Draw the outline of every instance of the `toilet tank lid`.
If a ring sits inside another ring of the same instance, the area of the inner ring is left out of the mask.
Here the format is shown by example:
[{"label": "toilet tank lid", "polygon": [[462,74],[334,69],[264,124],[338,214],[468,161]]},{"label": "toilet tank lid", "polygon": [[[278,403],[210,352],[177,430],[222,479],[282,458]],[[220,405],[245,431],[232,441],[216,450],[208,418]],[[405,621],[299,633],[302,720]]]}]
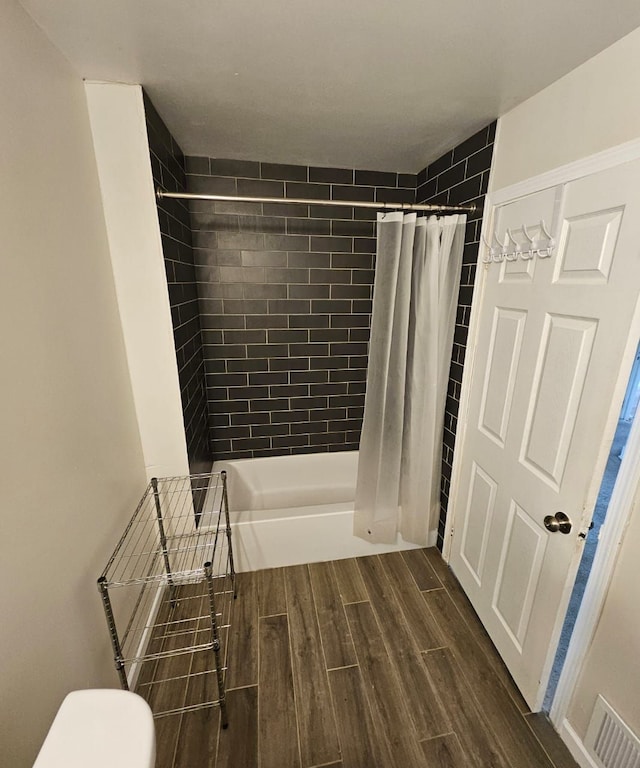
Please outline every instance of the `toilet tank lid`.
[{"label": "toilet tank lid", "polygon": [[70,692],[61,705],[34,764],[34,768],[119,768],[153,768],[155,760],[155,735],[152,712],[145,700],[133,692],[111,689],[90,689]]}]

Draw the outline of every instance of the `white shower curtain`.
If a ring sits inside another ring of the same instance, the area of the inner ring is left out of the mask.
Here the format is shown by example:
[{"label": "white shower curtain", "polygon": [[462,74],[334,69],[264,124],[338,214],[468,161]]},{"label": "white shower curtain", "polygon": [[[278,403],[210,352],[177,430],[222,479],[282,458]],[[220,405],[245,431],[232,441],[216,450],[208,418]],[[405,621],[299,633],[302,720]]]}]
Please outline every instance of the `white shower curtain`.
[{"label": "white shower curtain", "polygon": [[398,531],[405,541],[427,545],[430,530],[436,530],[439,513],[440,466],[444,413],[461,269],[466,216],[417,218],[416,214],[378,214],[376,269],[364,419],[361,438],[355,507],[354,534],[372,542],[395,543]]}]

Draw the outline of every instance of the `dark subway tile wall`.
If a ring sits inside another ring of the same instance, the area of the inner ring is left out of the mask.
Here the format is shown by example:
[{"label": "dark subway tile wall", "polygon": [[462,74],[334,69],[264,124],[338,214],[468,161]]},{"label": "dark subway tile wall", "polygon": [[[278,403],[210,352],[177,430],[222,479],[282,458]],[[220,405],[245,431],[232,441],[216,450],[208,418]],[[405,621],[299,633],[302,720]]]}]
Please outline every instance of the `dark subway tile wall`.
[{"label": "dark subway tile wall", "polygon": [[[158,213],[174,332],[174,337],[190,472],[197,473],[210,471],[212,460],[209,439],[207,400],[205,388],[205,366],[204,362],[189,213],[185,203],[177,200],[160,200],[158,204]],[[145,93],[144,102],[154,184],[168,191],[185,191],[185,170],[182,152]]]},{"label": "dark subway tile wall", "polygon": [[411,175],[339,168],[321,168],[193,157],[186,157],[188,191],[274,198],[272,203],[193,202],[190,208],[201,319],[211,440],[216,459],[358,449],[363,415],[374,268],[376,209],[281,203],[282,198],[415,202],[417,178]]},{"label": "dark subway tile wall", "polygon": [[441,515],[439,523],[437,546],[442,552],[454,452],[463,368],[464,364],[479,245],[485,195],[487,190],[497,123],[493,122],[432,163],[417,175],[417,203],[463,204],[476,203],[476,212],[467,216],[467,223],[461,280],[446,404],[443,445],[441,489]]}]

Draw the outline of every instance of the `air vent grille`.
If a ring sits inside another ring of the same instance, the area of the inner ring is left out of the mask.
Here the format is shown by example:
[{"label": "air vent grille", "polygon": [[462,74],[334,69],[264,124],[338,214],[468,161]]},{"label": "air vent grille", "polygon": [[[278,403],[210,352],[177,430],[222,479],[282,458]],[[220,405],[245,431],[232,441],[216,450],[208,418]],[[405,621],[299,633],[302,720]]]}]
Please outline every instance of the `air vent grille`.
[{"label": "air vent grille", "polygon": [[602,768],[640,768],[640,740],[602,696],[598,696],[584,743],[586,748]]}]

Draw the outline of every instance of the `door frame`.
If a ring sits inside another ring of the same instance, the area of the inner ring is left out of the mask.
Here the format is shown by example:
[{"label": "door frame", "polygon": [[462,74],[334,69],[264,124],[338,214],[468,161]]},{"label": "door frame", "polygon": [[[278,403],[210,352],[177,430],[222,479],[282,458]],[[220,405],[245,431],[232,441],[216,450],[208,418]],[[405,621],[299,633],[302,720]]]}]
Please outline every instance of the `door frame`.
[{"label": "door frame", "polygon": [[[586,653],[595,632],[615,566],[620,546],[640,484],[640,415],[634,421],[628,441],[629,449],[625,454],[608,508],[606,525],[603,529],[565,660],[550,712],[551,721],[577,757],[579,740],[566,720],[566,713],[578,680]],[[490,193],[486,197],[476,272],[477,276],[471,312],[466,356],[462,379],[456,443],[458,447],[463,445],[468,424],[471,382],[476,362],[475,351],[480,329],[480,315],[484,304],[487,266],[482,261],[483,250],[482,239],[490,232],[496,207],[521,197],[588,176],[640,158],[640,139],[625,143]],[[461,493],[461,449],[454,450],[450,492],[442,557],[449,563],[450,558],[457,500]],[[631,346],[635,353],[640,337],[640,301],[629,329],[627,352]],[[598,464],[605,462],[610,447],[604,444],[600,448]],[[501,120],[498,120],[495,148],[499,151]],[[556,647],[559,639],[559,631],[555,640]]]}]

